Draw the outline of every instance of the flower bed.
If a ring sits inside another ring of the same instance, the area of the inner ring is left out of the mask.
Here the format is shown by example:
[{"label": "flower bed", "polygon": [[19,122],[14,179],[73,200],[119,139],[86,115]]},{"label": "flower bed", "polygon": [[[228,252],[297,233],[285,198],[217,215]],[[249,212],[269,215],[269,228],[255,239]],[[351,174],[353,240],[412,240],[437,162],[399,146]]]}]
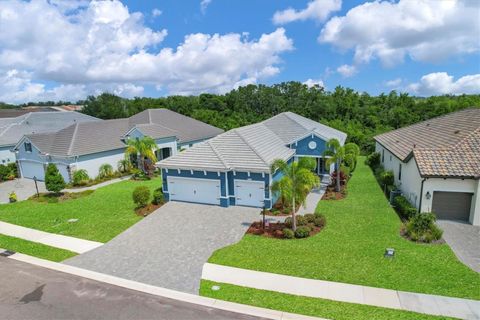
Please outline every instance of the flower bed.
[{"label": "flower bed", "polygon": [[297,224],[297,228],[295,232],[291,229],[292,225],[291,222],[292,220],[288,218],[283,222],[269,223],[267,221],[264,229],[263,225],[263,221],[254,221],[247,231],[248,234],[250,234],[272,238],[283,239],[306,238],[315,235],[323,229],[325,225],[325,217],[320,214],[307,214],[304,216],[296,216]]}]

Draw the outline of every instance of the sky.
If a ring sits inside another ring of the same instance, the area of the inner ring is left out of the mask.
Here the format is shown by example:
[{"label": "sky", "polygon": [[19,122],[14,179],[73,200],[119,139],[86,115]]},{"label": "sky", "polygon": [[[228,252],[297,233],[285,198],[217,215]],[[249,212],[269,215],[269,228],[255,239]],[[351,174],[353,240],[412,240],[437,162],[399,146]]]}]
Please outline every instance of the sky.
[{"label": "sky", "polygon": [[124,0],[120,1],[50,0],[17,1],[0,0],[0,101],[11,103],[53,100],[75,101],[106,91],[128,98],[139,96],[157,97],[176,94],[224,93],[247,84],[273,84],[285,81],[300,81],[310,86],[317,84],[331,91],[338,85],[374,95],[395,90],[418,96],[449,94],[480,93],[480,0],[408,0],[367,2],[358,0],[164,0],[152,1]]}]

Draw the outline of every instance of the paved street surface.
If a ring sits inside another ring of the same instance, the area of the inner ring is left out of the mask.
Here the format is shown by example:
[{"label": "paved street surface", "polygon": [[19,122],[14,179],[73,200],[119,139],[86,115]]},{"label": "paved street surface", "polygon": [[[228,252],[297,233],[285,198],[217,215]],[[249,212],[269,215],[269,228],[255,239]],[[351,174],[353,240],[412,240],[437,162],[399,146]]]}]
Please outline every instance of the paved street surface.
[{"label": "paved street surface", "polygon": [[224,208],[218,206],[176,202],[168,202],[156,211],[101,247],[67,260],[63,263],[86,269],[144,283],[194,294],[198,294],[201,275],[203,265],[215,250],[239,242],[254,219],[260,219],[260,209],[235,206]]},{"label": "paved street surface", "polygon": [[260,319],[253,317],[159,297],[63,273],[46,269],[6,258],[0,256],[0,277],[2,282],[0,286],[0,319],[34,319],[38,320],[47,319],[169,319],[175,320],[218,319]]},{"label": "paved street surface", "polygon": [[480,227],[471,225],[464,222],[443,220],[438,220],[437,223],[444,232],[443,237],[459,259],[465,264],[475,271],[480,273]]}]

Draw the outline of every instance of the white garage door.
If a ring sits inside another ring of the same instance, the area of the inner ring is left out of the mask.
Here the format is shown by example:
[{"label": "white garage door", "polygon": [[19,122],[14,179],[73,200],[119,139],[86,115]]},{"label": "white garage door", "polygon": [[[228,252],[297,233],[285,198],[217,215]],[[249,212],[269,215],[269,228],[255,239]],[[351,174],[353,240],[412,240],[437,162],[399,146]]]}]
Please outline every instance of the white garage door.
[{"label": "white garage door", "polygon": [[235,180],[235,187],[236,205],[248,206],[257,207],[264,207],[264,195],[265,193],[264,182],[259,181],[243,180]]},{"label": "white garage door", "polygon": [[194,178],[186,178],[169,176],[167,179],[170,200],[193,202],[198,203],[213,204],[220,205],[220,181],[218,180]]},{"label": "white garage door", "polygon": [[21,170],[23,178],[29,178],[33,179],[34,176],[39,180],[43,181],[44,179],[45,172],[44,167],[42,163],[26,161],[20,161]]}]

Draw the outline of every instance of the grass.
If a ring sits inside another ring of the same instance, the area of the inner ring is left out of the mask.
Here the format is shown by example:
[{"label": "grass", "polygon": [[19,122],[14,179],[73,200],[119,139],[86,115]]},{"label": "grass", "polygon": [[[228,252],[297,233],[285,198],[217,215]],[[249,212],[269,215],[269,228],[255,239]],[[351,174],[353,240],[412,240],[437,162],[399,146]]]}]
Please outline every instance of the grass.
[{"label": "grass", "polygon": [[57,262],[59,262],[72,257],[76,255],[76,253],[70,251],[52,247],[38,243],[32,242],[25,240],[0,234],[0,248],[22,253],[40,258]]},{"label": "grass", "polygon": [[[476,299],[480,300],[480,275],[462,264],[447,244],[420,244],[409,241],[399,235],[401,222],[385,198],[370,169],[363,162],[362,157],[348,187],[348,196],[342,200],[320,201],[316,210],[326,216],[326,228],[318,234],[310,238],[298,240],[283,240],[247,235],[237,244],[217,250],[210,258],[209,262],[224,265],[307,278],[318,279],[415,292]],[[386,248],[395,248],[396,255],[395,259],[386,259],[382,256]]]},{"label": "grass", "polygon": [[[106,242],[114,237],[141,219],[134,211],[135,205],[132,200],[132,193],[134,188],[141,185],[148,186],[152,191],[162,185],[159,177],[148,181],[135,181],[129,180],[116,183],[97,189],[92,194],[79,198],[56,203],[44,203],[28,200],[10,204],[0,205],[0,220],[14,224],[53,233],[102,242]],[[79,219],[74,223],[69,223],[68,219]]]},{"label": "grass", "polygon": [[[279,310],[292,313],[297,313],[306,315],[340,320],[344,319],[346,320],[355,319],[359,320],[392,319],[417,319],[421,320],[434,319],[450,319],[445,317],[432,316],[413,312],[356,304],[313,298],[255,289],[247,288],[233,285],[202,280],[200,288],[200,294],[204,296],[219,299],[271,309]],[[219,285],[221,290],[215,291],[211,289],[212,285]]]}]

